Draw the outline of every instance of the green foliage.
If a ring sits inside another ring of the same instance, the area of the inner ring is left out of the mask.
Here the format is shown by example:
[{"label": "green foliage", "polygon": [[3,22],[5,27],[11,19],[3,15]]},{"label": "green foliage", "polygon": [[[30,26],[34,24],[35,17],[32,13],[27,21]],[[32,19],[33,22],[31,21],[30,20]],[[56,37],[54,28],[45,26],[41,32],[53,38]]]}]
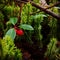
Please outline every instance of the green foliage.
[{"label": "green foliage", "polygon": [[1,30],[0,31],[3,31],[4,27],[4,16],[0,10],[0,28]]},{"label": "green foliage", "polygon": [[6,4],[1,4],[0,2],[0,10],[2,11],[5,5]]},{"label": "green foliage", "polygon": [[16,36],[16,32],[15,32],[14,28],[12,28],[8,30],[6,34],[7,35],[9,36],[14,40]]},{"label": "green foliage", "polygon": [[34,2],[39,3],[39,0],[33,0]]},{"label": "green foliage", "polygon": [[54,11],[56,14],[60,14],[58,12],[58,10],[59,12],[58,7],[51,8],[53,9],[53,13]]},{"label": "green foliage", "polygon": [[4,16],[0,10],[0,22],[3,22],[4,18]]},{"label": "green foliage", "polygon": [[[41,27],[41,22],[43,22],[44,17],[48,17],[42,12],[38,13],[34,15],[30,15],[30,13],[33,13],[34,9],[35,9],[36,12],[38,9],[32,8],[34,7],[30,5],[32,4],[28,3],[25,5],[24,6],[22,11],[21,20],[22,20],[21,24],[27,24],[31,25],[34,29],[34,31],[33,32],[35,37],[34,37],[39,43],[40,45],[40,39],[41,41],[43,37],[42,36],[41,31],[42,25]],[[27,30],[25,29],[30,30],[31,28],[26,27],[28,26],[24,26],[23,29]],[[31,35],[32,37],[32,34],[28,33],[30,37]],[[31,40],[31,37],[28,38]]]},{"label": "green foliage", "polygon": [[6,22],[7,27],[8,25],[12,25],[13,24],[9,21]]},{"label": "green foliage", "polygon": [[11,3],[14,1],[12,0],[0,0],[0,3],[4,4]]},{"label": "green foliage", "polygon": [[25,30],[34,30],[34,29],[31,25],[25,24],[21,24],[20,27],[21,28]]},{"label": "green foliage", "polygon": [[19,15],[20,7],[19,6],[15,6],[14,1],[12,5],[9,5],[9,4],[4,7],[4,12],[5,14],[8,18],[13,17],[18,17]]},{"label": "green foliage", "polygon": [[19,18],[13,17],[11,19],[10,17],[10,22],[14,25],[17,23],[18,19]]},{"label": "green foliage", "polygon": [[35,15],[31,16],[31,19],[36,20],[33,22],[37,23],[38,26],[41,22],[43,22],[44,17],[48,17],[46,15],[41,12]]},{"label": "green foliage", "polygon": [[58,53],[59,49],[59,47],[58,49],[56,45],[57,43],[57,39],[56,38],[52,38],[51,37],[50,42],[47,46],[47,50],[45,54],[46,55],[44,56],[49,58],[49,60],[56,60],[56,54]]},{"label": "green foliage", "polygon": [[[57,21],[58,23],[57,18],[56,20],[53,16],[52,18],[51,16],[50,21],[48,24],[51,28],[50,36],[52,37],[54,37],[52,36],[57,37],[56,34],[57,36]],[[52,7],[52,11],[56,13],[57,15],[58,13],[58,9],[54,7],[53,9]]]},{"label": "green foliage", "polygon": [[32,5],[30,3],[26,3],[28,4],[25,4],[22,10],[21,18],[22,22],[22,23],[26,23],[30,24],[31,23],[30,14],[32,11]]},{"label": "green foliage", "polygon": [[[0,29],[1,27],[4,32],[3,33],[5,32],[5,28],[7,32],[4,38],[0,40],[1,42],[0,41],[0,46],[1,50],[0,48],[1,53],[0,51],[0,57],[2,57],[1,60],[4,59],[2,60],[6,59],[4,60],[8,59],[6,60],[11,60],[11,58],[14,60],[22,60],[21,57],[22,59],[22,55],[20,50],[15,47],[14,43],[13,39],[14,40],[16,36],[16,32],[15,32],[14,28],[11,28],[12,26],[10,24],[11,22],[14,26],[16,24],[19,18],[20,17],[21,17],[21,21],[20,25],[21,24],[19,27],[25,30],[24,33],[25,33],[22,39],[30,41],[29,42],[29,44],[31,40],[32,42],[32,37],[34,37],[35,41],[36,39],[38,43],[36,44],[40,46],[39,47],[43,46],[42,40],[43,36],[42,37],[41,30],[42,29],[41,22],[42,24],[42,21],[44,26],[44,21],[46,17],[47,19],[46,13],[41,12],[39,13],[33,14],[35,15],[30,15],[30,13],[33,13],[39,10],[39,9],[36,8],[32,6],[30,2],[29,2],[24,5],[21,14],[22,12],[21,16],[20,15],[20,8],[17,4],[17,7],[14,2],[12,1],[14,0],[0,0]],[[56,42],[57,44],[56,38],[51,38],[51,40],[48,46],[47,45],[46,57],[47,55],[49,59],[52,60],[56,58],[56,54],[58,53],[58,48],[56,46]],[[56,37],[57,25],[57,20],[55,18],[52,17],[49,19],[49,23],[46,23],[50,26],[48,27],[51,27],[51,31],[49,35],[51,36],[49,37]],[[58,10],[55,6],[53,9],[52,7],[52,11],[56,13],[57,14],[58,14]],[[32,0],[36,3],[39,4],[39,0]],[[19,40],[22,38],[20,36],[19,39],[16,40]],[[51,0],[51,2],[53,2],[55,1]],[[48,19],[45,20],[48,21]],[[27,29],[29,31],[26,31]],[[3,25],[6,24],[5,26]],[[32,32],[30,31],[33,30]],[[7,20],[7,24],[6,22]],[[18,26],[16,27],[18,28]],[[10,27],[11,29],[9,29]],[[48,36],[47,38],[49,38]]]},{"label": "green foliage", "polygon": [[18,60],[16,59],[21,60],[22,60],[22,55],[21,50],[17,49],[17,46],[16,48],[14,42],[9,36],[5,36],[4,38],[0,40],[0,47],[1,47],[0,51],[1,55],[0,53],[1,60],[7,60],[5,59],[9,60],[13,58],[13,60]]},{"label": "green foliage", "polygon": [[44,12],[41,12],[35,15],[31,16],[32,22],[33,25],[34,23],[34,30],[37,32],[35,34],[37,38],[37,40],[42,40],[42,36],[41,31],[42,28],[41,23],[43,22],[44,18],[44,17],[48,17],[42,13]]}]

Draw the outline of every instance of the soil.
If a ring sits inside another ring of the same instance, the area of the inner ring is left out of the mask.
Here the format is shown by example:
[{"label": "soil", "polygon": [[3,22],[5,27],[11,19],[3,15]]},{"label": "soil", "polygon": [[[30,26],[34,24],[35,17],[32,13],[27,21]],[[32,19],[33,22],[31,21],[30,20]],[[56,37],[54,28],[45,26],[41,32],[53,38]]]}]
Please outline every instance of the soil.
[{"label": "soil", "polygon": [[46,50],[46,47],[42,48],[37,48],[39,47],[35,45],[31,45],[28,43],[16,42],[18,43],[15,43],[17,47],[21,49],[23,54],[23,60],[47,60],[47,58],[44,58],[44,54]]}]

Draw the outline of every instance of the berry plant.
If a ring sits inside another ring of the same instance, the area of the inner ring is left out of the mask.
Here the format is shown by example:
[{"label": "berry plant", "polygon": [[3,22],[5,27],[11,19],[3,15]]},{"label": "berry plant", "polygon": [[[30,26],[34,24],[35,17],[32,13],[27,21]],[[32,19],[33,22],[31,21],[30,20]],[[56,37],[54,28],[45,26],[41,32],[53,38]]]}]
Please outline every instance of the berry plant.
[{"label": "berry plant", "polygon": [[60,58],[60,51],[59,53],[60,49],[60,20],[59,22],[60,18],[60,5],[59,7],[60,1],[58,0],[1,0],[0,3],[0,59],[3,60],[59,60]]}]

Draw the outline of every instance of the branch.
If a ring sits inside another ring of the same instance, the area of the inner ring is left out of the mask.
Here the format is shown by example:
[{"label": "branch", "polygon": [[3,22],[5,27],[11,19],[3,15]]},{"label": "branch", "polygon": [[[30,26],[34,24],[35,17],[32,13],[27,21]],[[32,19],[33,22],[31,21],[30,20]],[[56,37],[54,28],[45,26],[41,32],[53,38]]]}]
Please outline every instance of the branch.
[{"label": "branch", "polygon": [[[40,6],[37,4],[31,1],[30,1],[32,5],[39,9],[40,9],[46,13],[52,16],[57,19],[60,19],[60,16],[49,10],[41,6]],[[19,3],[21,2],[15,1]],[[24,0],[24,2],[25,2],[25,1]],[[26,3],[27,3],[27,2],[26,1]],[[59,3],[60,3],[60,2],[59,1]]]},{"label": "branch", "polygon": [[47,9],[42,7],[43,6],[40,6],[37,4],[31,1],[31,4],[37,8],[40,9],[46,13],[52,16],[57,19],[60,19],[60,16]]},{"label": "branch", "polygon": [[46,0],[39,0],[40,5],[43,7],[47,7],[48,5],[46,2]]},{"label": "branch", "polygon": [[47,9],[51,8],[60,4],[60,2],[57,2],[52,5],[46,8]]},{"label": "branch", "polygon": [[[60,4],[60,2],[56,2],[58,3],[54,3],[53,5],[47,7],[46,9],[48,9]],[[31,15],[41,12],[39,11],[41,10],[34,12],[29,15]]]}]

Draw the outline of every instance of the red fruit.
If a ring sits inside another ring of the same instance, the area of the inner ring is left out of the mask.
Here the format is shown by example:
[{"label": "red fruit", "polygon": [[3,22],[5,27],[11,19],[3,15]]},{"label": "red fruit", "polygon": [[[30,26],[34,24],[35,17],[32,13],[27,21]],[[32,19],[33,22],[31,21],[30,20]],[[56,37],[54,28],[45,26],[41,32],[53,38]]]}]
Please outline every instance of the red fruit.
[{"label": "red fruit", "polygon": [[24,34],[23,30],[19,29],[17,30],[16,28],[16,34],[20,36],[24,35]]},{"label": "red fruit", "polygon": [[23,30],[18,28],[19,27],[14,26],[14,28],[16,32],[16,34],[20,36],[24,35],[24,31]]}]

